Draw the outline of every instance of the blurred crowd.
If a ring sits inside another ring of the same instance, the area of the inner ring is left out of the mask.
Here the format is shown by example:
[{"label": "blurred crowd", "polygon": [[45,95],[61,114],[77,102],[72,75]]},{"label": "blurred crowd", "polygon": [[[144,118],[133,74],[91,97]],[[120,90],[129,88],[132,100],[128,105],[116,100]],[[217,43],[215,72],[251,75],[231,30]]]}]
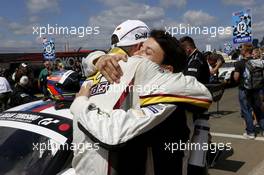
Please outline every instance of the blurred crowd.
[{"label": "blurred crowd", "polygon": [[[38,71],[39,75],[33,74],[31,63],[22,63],[16,68],[14,72],[10,72],[9,70],[2,68],[0,70],[0,94],[1,112],[9,108],[13,107],[39,99],[48,100],[50,96],[47,86],[47,77],[54,72],[63,71],[71,69],[78,73],[80,77],[84,77],[82,68],[81,61],[77,60],[72,67],[67,67],[61,62],[54,62],[46,60],[43,63],[43,68]],[[241,115],[245,121],[246,127],[245,137],[252,139],[256,137],[256,128],[260,127],[264,131],[264,90],[263,86],[260,88],[255,88],[247,89],[244,84],[246,80],[245,75],[246,64],[250,60],[264,60],[264,48],[253,48],[252,44],[242,44],[239,49],[235,50],[230,54],[232,59],[237,61],[232,77],[238,85],[239,89],[239,99],[241,110]],[[192,62],[186,71],[191,75],[195,76],[201,82],[205,84],[219,83],[219,69],[225,62],[224,57],[220,54],[214,51],[212,52],[199,52],[195,46],[193,40],[189,37],[180,38],[187,53],[190,47],[189,55],[194,57],[190,57],[190,61],[198,59],[198,62]],[[202,69],[201,74],[194,71],[196,69]],[[199,68],[200,64],[203,65],[206,63],[204,68]],[[259,79],[264,76],[262,74]],[[40,93],[42,95],[36,95]],[[261,134],[264,134],[262,130]]]},{"label": "blurred crowd", "polygon": [[82,77],[82,73],[81,62],[77,59],[73,66],[69,67],[65,67],[65,65],[61,62],[54,62],[46,60],[43,63],[43,69],[37,71],[35,72],[40,72],[39,75],[36,75],[32,68],[32,65],[29,63],[22,63],[12,72],[8,69],[0,68],[0,101],[1,105],[0,112],[10,108],[33,101],[40,99],[46,100],[49,99],[49,93],[47,89],[47,77],[54,72],[62,72],[66,69],[71,69],[77,72]]},{"label": "blurred crowd", "polygon": [[[46,101],[49,97],[49,93],[47,89],[47,77],[53,73],[51,72],[68,70],[70,69],[76,71],[80,77],[84,77],[82,69],[81,61],[77,60],[72,67],[67,67],[61,62],[54,62],[45,60],[47,61],[43,61],[43,69],[39,70],[39,75],[34,74],[31,67],[30,63],[22,63],[16,68],[14,72],[10,72],[10,70],[4,68],[0,68],[0,89],[1,111],[9,108],[35,100],[40,99],[34,95],[38,94],[40,91],[42,99]],[[225,62],[224,57],[220,54],[215,51],[211,52],[203,52],[202,54],[204,58],[207,62],[209,67],[210,76],[209,83],[219,83],[219,69]],[[264,48],[252,48],[251,57],[254,59],[264,59]],[[235,50],[231,53],[231,59],[239,61],[243,60],[243,57],[241,53],[241,46],[239,49]],[[238,78],[237,83],[239,84],[240,80]],[[234,78],[232,74],[232,78]]]},{"label": "blurred crowd", "polygon": [[263,99],[264,91],[264,59],[263,48],[254,48],[251,43],[241,44],[238,57],[238,62],[236,63],[234,72],[233,76],[234,80],[238,83],[239,95],[239,102],[241,110],[241,115],[245,122],[246,127],[245,128],[245,132],[243,136],[249,139],[254,139],[258,133],[256,128],[260,128],[260,135],[264,137],[264,97]]},{"label": "blurred crowd", "polygon": [[[264,136],[264,52],[264,48],[254,48],[252,44],[247,43],[232,52],[231,56],[233,60],[237,60],[234,71],[231,78],[238,84],[239,94],[239,100],[241,111],[241,115],[245,121],[246,131],[243,135],[247,138],[254,139],[257,134],[257,127],[261,128],[261,135]],[[72,67],[67,67],[61,62],[53,62],[45,59],[39,74],[34,74],[31,63],[22,63],[12,72],[5,69],[0,69],[0,95],[1,111],[23,104],[40,99],[45,101],[51,98],[48,86],[48,77],[53,74],[58,72],[65,73],[65,71],[70,69],[78,73],[79,78],[85,77],[82,63],[77,59]],[[156,42],[162,45],[165,53],[171,53],[167,50],[172,45],[166,45],[162,42],[164,38],[168,40],[177,43],[178,53],[184,55],[184,64],[167,65],[168,70],[174,72],[181,72],[186,75],[195,77],[200,83],[205,85],[209,89],[210,85],[218,85],[213,87],[222,86],[223,84],[219,79],[219,70],[225,62],[224,57],[219,53],[215,51],[211,52],[200,52],[196,46],[195,42],[191,37],[187,36],[180,38],[179,41],[175,42],[173,38],[162,31],[154,31],[151,37],[156,38]],[[155,137],[155,139],[163,140],[164,134],[180,133],[179,139],[177,135],[170,137],[171,141],[178,140],[188,141],[189,137],[189,130],[185,124],[185,118],[178,117],[166,121],[158,128],[157,133],[162,133],[159,138]],[[155,164],[158,168],[156,171],[164,172],[168,168],[176,173],[181,174],[183,161],[183,154],[179,151],[173,159],[169,160],[167,153],[160,151],[156,151],[158,157]],[[197,174],[206,174],[206,165],[189,164],[187,165],[188,175]],[[211,116],[207,110],[199,114],[193,113],[194,121],[201,121],[206,124]],[[206,142],[211,143],[209,128],[206,131]],[[177,108],[175,115],[180,113]],[[109,60],[114,55],[109,54]],[[177,71],[177,65],[182,68]],[[176,164],[169,164],[173,162],[179,162]],[[207,127],[202,127],[201,130]],[[162,145],[155,145],[160,147]],[[98,71],[102,72],[99,68]],[[221,98],[213,101],[220,100]]]}]

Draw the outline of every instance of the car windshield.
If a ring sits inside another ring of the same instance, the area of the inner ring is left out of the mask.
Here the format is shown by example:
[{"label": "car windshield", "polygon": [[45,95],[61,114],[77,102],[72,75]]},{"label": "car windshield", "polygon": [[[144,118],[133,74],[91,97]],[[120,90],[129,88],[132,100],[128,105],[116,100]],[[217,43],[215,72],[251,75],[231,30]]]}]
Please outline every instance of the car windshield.
[{"label": "car windshield", "polygon": [[59,143],[49,138],[42,135],[25,130],[7,127],[0,127],[0,175],[23,175],[42,174],[45,169],[50,161],[54,156],[58,150],[59,146]]}]

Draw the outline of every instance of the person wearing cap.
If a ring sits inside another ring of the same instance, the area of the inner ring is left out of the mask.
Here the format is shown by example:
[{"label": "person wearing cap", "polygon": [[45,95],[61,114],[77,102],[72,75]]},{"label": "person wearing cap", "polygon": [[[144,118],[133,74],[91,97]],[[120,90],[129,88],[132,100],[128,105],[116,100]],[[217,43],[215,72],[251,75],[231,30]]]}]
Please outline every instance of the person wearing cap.
[{"label": "person wearing cap", "polygon": [[[198,51],[192,38],[188,37],[184,37],[180,39],[181,46],[184,48],[185,52],[188,56],[186,59],[187,63],[183,74],[195,77],[200,82],[204,84],[209,83],[210,74],[209,67],[201,52]],[[117,62],[122,59],[125,60],[121,52],[121,55],[115,55],[111,54],[106,55],[102,52],[97,55],[95,54],[91,57],[87,67],[93,67],[93,71],[97,69],[106,77],[106,79],[112,83],[114,82],[119,83],[120,78],[122,75],[122,70]],[[126,43],[134,43],[135,37],[130,37],[126,38],[127,34],[132,30],[128,30],[127,32],[119,32],[123,25],[127,25],[126,21],[117,27],[114,32],[112,36],[111,41],[112,47],[118,46],[123,48],[123,44],[126,49]],[[206,166],[203,164],[198,167],[196,166],[190,166],[188,174],[190,174],[194,171],[201,171],[206,172]],[[208,120],[208,115],[199,115],[202,117],[194,117],[200,120],[196,120],[199,121],[204,118]],[[139,51],[134,52],[134,48],[138,47],[134,47],[129,51],[133,50],[132,55]],[[151,60],[159,64],[161,64],[155,60],[155,57]],[[105,56],[101,56],[98,60],[98,55],[104,55]],[[94,66],[93,65],[95,60],[97,60]],[[131,39],[131,42],[125,39]],[[190,126],[191,130],[193,130],[192,126]],[[166,53],[166,50],[163,52]],[[141,44],[141,46],[143,45],[145,44]],[[166,47],[162,48],[166,49]],[[199,167],[203,166],[203,168]],[[136,36],[136,34],[133,35]],[[186,64],[181,64],[184,65]],[[206,123],[208,122],[203,122]]]},{"label": "person wearing cap", "polygon": [[[180,72],[182,68],[179,67],[183,66],[184,68],[185,55],[183,50],[179,46],[179,44],[176,39],[164,33],[166,32],[153,32],[151,34],[152,38],[150,38],[144,43],[142,45],[138,51],[134,52],[134,54],[138,54],[142,56],[142,58],[134,57],[128,58],[128,64],[126,68],[123,67],[125,77],[129,75],[133,77],[134,74],[133,71],[136,71],[136,74],[134,78],[133,82],[143,85],[145,83],[139,81],[148,81],[152,82],[152,76],[169,75],[173,74],[168,74],[162,71],[164,70],[159,66],[150,61],[151,60],[155,60],[160,64],[164,63],[172,67],[174,66],[174,71],[179,73],[174,76],[179,76],[177,80],[173,79],[172,78],[170,82],[168,77],[166,78],[166,82],[171,84],[171,86],[180,85],[183,87],[179,88],[172,88],[172,89],[185,92],[180,94],[186,94],[187,96],[191,95],[194,91],[193,87],[200,92],[202,91],[208,93],[207,89],[193,78],[191,78],[194,84],[186,85],[190,82],[188,77],[184,77]],[[118,139],[121,143],[126,135],[123,131],[125,131],[124,128],[130,128],[133,130],[134,127],[139,129],[143,129],[136,124],[128,127],[128,125],[122,116],[128,113],[122,112],[119,117],[112,116],[116,112],[108,113],[109,117],[108,119],[110,120],[104,123],[107,106],[110,101],[107,100],[107,98],[102,97],[103,101],[99,99],[100,104],[98,103],[95,105],[99,105],[102,116],[96,116],[92,117],[93,115],[98,115],[93,113],[93,109],[97,109],[97,107],[91,106],[90,111],[94,114],[90,115],[89,110],[84,113],[83,109],[87,109],[87,97],[82,93],[83,89],[81,89],[79,94],[81,94],[75,101],[72,105],[71,110],[74,116],[74,119],[78,121],[79,130],[82,127],[81,132],[76,129],[74,129],[74,135],[78,135],[75,132],[77,132],[79,136],[83,134],[91,136],[91,131],[97,131],[96,136],[94,135],[93,140],[95,139],[94,137],[99,136],[99,138],[97,137],[101,142],[104,142],[103,145],[107,145],[111,144],[107,141]],[[177,155],[172,155],[169,153],[163,153],[159,154],[160,149],[164,149],[164,142],[158,142],[153,153],[155,154],[155,163],[154,167],[155,174],[165,174],[172,173],[181,174],[181,170],[182,161],[179,160],[182,159],[182,155],[178,160],[176,164],[174,161]],[[88,166],[96,172],[97,172],[94,163],[88,160],[88,155],[87,158],[86,165],[82,164],[85,154],[81,154],[77,151],[74,158],[73,162],[73,166],[79,174],[84,174],[88,172],[84,171],[90,168],[84,168],[84,166]],[[104,96],[104,93],[97,94],[96,90],[96,86],[100,85],[105,83],[105,79],[101,78],[100,74],[96,74],[90,79],[95,80],[101,79],[95,87],[94,85],[91,95],[89,99],[99,97],[100,95]],[[138,172],[126,169],[125,163],[129,162],[131,157],[125,154],[124,157],[128,158],[121,162],[120,166],[123,165],[127,172],[124,174],[143,174],[140,170],[133,167],[133,170],[138,170]],[[156,130],[153,135],[154,138],[157,133],[161,134],[157,137],[160,139],[164,139],[164,141],[174,135],[172,132],[167,137],[162,137],[162,132],[158,133],[163,130],[161,128],[166,128],[167,125],[164,123],[164,126]],[[164,114],[160,111],[158,107],[159,105],[155,107],[151,105],[147,107],[150,111],[152,110],[157,111],[157,115],[165,115],[161,118],[164,120],[168,117],[169,119],[169,114]],[[144,152],[137,153],[133,152],[128,155],[137,155],[138,159],[131,159],[135,162],[142,161],[142,156],[144,156]],[[172,111],[176,111],[178,119],[184,118],[184,113],[180,114],[177,107],[177,110],[173,109]],[[125,118],[133,120],[138,118],[136,111],[134,116],[128,116]],[[129,108],[133,107],[133,103],[126,98],[124,104],[128,102],[129,106],[126,106]],[[90,116],[93,120],[100,119],[100,124],[95,121],[86,122],[86,118],[88,121]],[[117,102],[115,106],[118,109],[123,107],[122,103]],[[135,61],[136,62],[138,61],[142,64],[135,65],[129,65]],[[156,78],[156,82],[164,84],[165,82]],[[188,91],[185,86],[192,89],[192,93]],[[131,134],[137,135],[138,132],[137,129]],[[174,160],[169,161],[168,156],[172,156]],[[166,106],[166,101],[158,101],[161,103]],[[114,133],[110,132],[112,129],[120,132]],[[104,149],[99,149],[101,153],[103,157]],[[142,114],[142,110],[138,110],[138,115]],[[210,94],[204,95],[208,98],[211,98]],[[186,103],[188,100],[183,99],[182,103]],[[115,104],[114,100],[116,97],[110,98]],[[166,123],[171,122],[172,124],[175,123],[170,120],[166,122]],[[91,160],[98,160],[101,158],[95,159],[91,157]],[[175,58],[171,55],[175,55],[178,59],[172,59]],[[166,100],[166,98],[158,98],[161,100]],[[156,57],[150,57],[155,53]],[[75,140],[74,136],[74,141],[80,142],[80,140]],[[115,169],[116,164],[113,165],[113,162],[111,162]],[[152,120],[157,117],[152,116]],[[181,122],[177,124],[185,125]],[[93,123],[93,127],[88,125]],[[107,137],[103,134],[107,132]],[[118,144],[115,142],[113,143],[111,145]],[[110,86],[114,86],[118,84],[109,85]],[[120,126],[115,126],[119,124],[123,124]],[[100,128],[100,126],[105,126],[104,128]],[[134,166],[137,164],[133,163],[131,164]],[[143,166],[145,163],[140,162]],[[141,142],[144,143],[144,138]],[[156,69],[154,72],[152,68]],[[144,121],[144,115],[142,115],[143,119]],[[118,129],[115,127],[122,127]],[[157,45],[156,49],[153,48]],[[138,105],[141,104],[137,101]],[[106,129],[108,132],[103,131]],[[183,52],[183,55],[179,54]],[[177,64],[174,64],[176,60]],[[193,94],[195,97],[197,94]],[[75,121],[73,125],[76,125]],[[154,124],[158,126],[158,123]],[[199,88],[203,87],[202,90]],[[133,70],[137,68],[138,70]],[[125,82],[123,80],[121,83]],[[145,113],[146,115],[150,113]],[[175,83],[176,80],[178,83]],[[102,170],[105,168],[101,168]],[[169,102],[173,103],[172,101]],[[161,112],[162,114],[158,113]],[[125,64],[122,65],[125,66]]]},{"label": "person wearing cap", "polygon": [[23,75],[20,79],[18,83],[16,83],[13,92],[11,93],[10,100],[10,107],[13,107],[27,103],[37,100],[34,96],[30,95],[29,88],[28,89],[29,78],[27,76]]},{"label": "person wearing cap", "polygon": [[[107,76],[107,78],[112,84],[113,82],[112,77],[114,77],[114,80],[118,81],[122,72],[118,63],[119,60],[123,60],[126,61],[126,56],[133,56],[135,52],[139,50],[143,43],[145,41],[148,39],[148,35],[150,31],[147,25],[143,22],[139,20],[126,20],[115,28],[111,38],[111,44],[112,46],[110,50],[107,55],[102,51],[97,51],[92,53],[88,55],[88,58],[82,60],[82,64],[85,69],[85,76],[90,75],[94,73],[98,70],[100,70],[104,76]],[[112,72],[111,76],[109,76],[106,73],[107,70],[102,69],[106,66],[110,68],[109,72]],[[111,55],[111,57],[107,56]]]},{"label": "person wearing cap", "polygon": [[[112,57],[121,58],[126,61],[126,59],[119,57],[120,55],[125,56],[131,56],[140,49],[142,44],[148,37],[149,29],[147,25],[143,22],[138,20],[127,20],[116,27],[116,28],[111,38],[111,43],[112,47],[108,52]],[[122,71],[116,60],[112,59],[108,59],[106,53],[103,51],[96,51],[89,54],[88,57],[82,60],[82,64],[84,71],[85,77],[96,73],[97,69],[94,64],[97,62],[97,66],[103,63],[112,67],[117,65],[119,69],[119,73]],[[125,161],[128,162],[134,160],[138,162],[134,167],[137,171],[138,174],[142,174],[145,170],[145,153],[146,153],[145,149],[142,145],[136,144],[130,144],[129,148],[130,147],[134,147],[134,150],[141,154],[135,160],[133,153],[129,155],[130,159],[133,159]],[[78,173],[76,174],[84,174],[82,168],[79,164],[79,156],[76,156],[73,161],[73,165]],[[131,171],[132,174],[135,171]],[[123,170],[118,171],[124,171]]]}]

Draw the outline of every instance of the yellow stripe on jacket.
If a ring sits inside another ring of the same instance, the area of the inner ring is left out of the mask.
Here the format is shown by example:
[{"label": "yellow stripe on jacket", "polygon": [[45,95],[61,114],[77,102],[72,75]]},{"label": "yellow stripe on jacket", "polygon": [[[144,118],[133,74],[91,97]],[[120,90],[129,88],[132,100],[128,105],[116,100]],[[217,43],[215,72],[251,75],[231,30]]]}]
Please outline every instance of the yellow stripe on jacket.
[{"label": "yellow stripe on jacket", "polygon": [[155,95],[151,96],[151,95],[143,97],[140,97],[140,105],[143,106],[160,103],[185,103],[199,107],[206,108],[207,110],[210,106],[212,102],[210,100],[194,98],[182,96],[176,96],[163,94],[161,95]]}]

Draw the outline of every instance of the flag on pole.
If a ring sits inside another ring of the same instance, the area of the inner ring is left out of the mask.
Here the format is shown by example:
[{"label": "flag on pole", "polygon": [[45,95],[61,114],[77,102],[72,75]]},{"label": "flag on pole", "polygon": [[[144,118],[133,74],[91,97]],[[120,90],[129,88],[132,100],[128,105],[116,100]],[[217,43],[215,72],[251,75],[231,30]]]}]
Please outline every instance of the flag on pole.
[{"label": "flag on pole", "polygon": [[54,60],[56,55],[55,54],[55,42],[54,44],[55,39],[53,38],[49,39],[45,38],[43,38],[43,56],[45,60]]},{"label": "flag on pole", "polygon": [[233,27],[233,43],[236,44],[250,42],[252,41],[252,26],[251,22],[252,22],[251,14],[251,10],[249,9],[245,10],[243,10],[238,12],[234,12],[232,15]]},{"label": "flag on pole", "polygon": [[229,41],[228,43],[225,43],[224,46],[224,53],[229,54],[230,54],[233,48],[232,49],[232,45]]}]

